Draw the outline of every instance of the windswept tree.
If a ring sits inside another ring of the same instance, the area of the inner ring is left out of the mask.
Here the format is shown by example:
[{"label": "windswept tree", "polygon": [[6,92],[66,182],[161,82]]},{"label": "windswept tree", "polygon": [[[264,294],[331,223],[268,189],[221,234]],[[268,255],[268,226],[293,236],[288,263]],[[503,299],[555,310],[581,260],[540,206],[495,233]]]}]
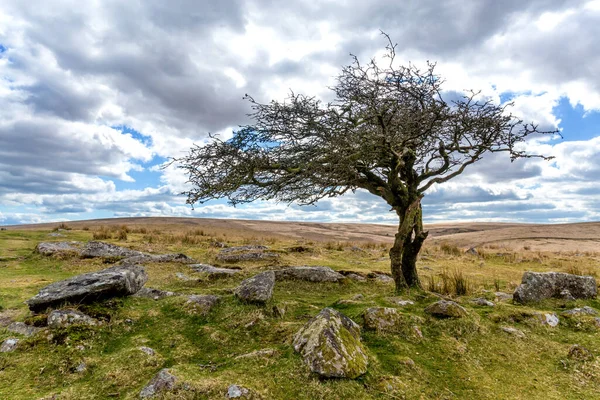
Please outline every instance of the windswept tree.
[{"label": "windswept tree", "polygon": [[528,136],[539,132],[536,125],[524,123],[506,110],[507,105],[499,105],[473,91],[447,102],[442,90],[443,80],[434,73],[435,64],[429,63],[424,70],[413,65],[395,66],[395,46],[384,33],[388,41],[386,56],[383,62],[373,59],[364,65],[352,54],[353,62],[342,69],[333,88],[334,100],[326,104],[315,97],[292,93],[284,102],[274,101],[264,104],[246,95],[252,106],[252,124],[243,126],[227,141],[211,136],[212,141],[204,146],[194,146],[185,157],[173,160],[187,173],[192,188],[185,193],[189,204],[202,203],[212,199],[226,198],[234,205],[262,199],[309,205],[323,198],[337,196],[360,188],[384,199],[399,218],[399,226],[390,252],[391,270],[397,290],[420,286],[416,265],[417,256],[428,234],[423,228],[421,200],[428,189],[458,176],[487,153],[507,152],[511,160],[524,157],[543,157],[526,153],[520,145]]}]

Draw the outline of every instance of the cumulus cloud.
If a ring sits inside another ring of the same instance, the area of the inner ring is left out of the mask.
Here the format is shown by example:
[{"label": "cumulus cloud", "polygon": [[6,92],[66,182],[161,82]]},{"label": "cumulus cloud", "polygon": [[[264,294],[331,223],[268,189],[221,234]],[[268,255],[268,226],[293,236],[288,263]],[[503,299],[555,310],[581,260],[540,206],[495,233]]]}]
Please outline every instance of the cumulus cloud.
[{"label": "cumulus cloud", "polygon": [[[291,89],[328,100],[332,94],[327,87],[352,53],[363,59],[380,56],[385,43],[378,30],[385,30],[396,43],[399,62],[438,61],[438,72],[446,78],[445,89],[456,93],[473,88],[497,102],[514,101],[512,112],[551,131],[562,125],[556,110],[562,98],[589,114],[600,110],[600,83],[597,72],[600,67],[600,2],[580,0],[487,1],[348,1],[341,3],[330,1],[295,2],[284,5],[266,0],[202,2],[188,0],[131,2],[18,1],[7,0],[0,7],[0,224],[18,223],[55,218],[83,218],[96,215],[177,215],[334,221],[394,222],[396,218],[385,203],[362,190],[309,207],[262,202],[236,209],[217,201],[192,211],[178,193],[186,190],[186,177],[173,166],[161,168],[169,157],[180,157],[193,143],[204,144],[210,131],[226,138],[237,125],[246,123],[249,104],[241,99],[246,92],[260,101],[283,98]],[[432,221],[463,219],[554,221],[594,219],[600,215],[594,183],[600,171],[600,131],[585,140],[535,138],[526,144],[529,151],[556,157],[550,162],[530,158],[510,163],[504,154],[489,155],[456,180],[433,188],[424,199],[426,218]]]}]

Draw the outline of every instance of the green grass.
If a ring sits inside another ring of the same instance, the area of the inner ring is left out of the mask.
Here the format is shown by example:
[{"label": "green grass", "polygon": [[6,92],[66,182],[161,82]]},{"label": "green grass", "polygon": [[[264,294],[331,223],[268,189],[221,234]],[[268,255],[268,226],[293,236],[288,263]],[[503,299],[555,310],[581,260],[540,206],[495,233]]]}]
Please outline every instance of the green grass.
[{"label": "green grass", "polygon": [[[147,264],[148,286],[188,294],[218,294],[223,301],[205,317],[186,310],[184,297],[174,297],[156,301],[134,297],[81,307],[82,311],[105,318],[108,322],[97,328],[74,327],[23,339],[17,352],[0,354],[0,399],[36,399],[57,394],[59,399],[136,399],[142,387],[162,368],[170,368],[184,386],[164,396],[173,399],[223,399],[228,385],[235,383],[250,388],[266,399],[583,399],[600,397],[600,365],[597,360],[575,361],[567,358],[569,347],[577,342],[600,356],[599,333],[592,318],[562,318],[558,328],[548,328],[536,323],[532,314],[537,311],[558,312],[576,306],[589,305],[600,310],[599,301],[575,302],[547,301],[532,308],[502,303],[493,308],[474,306],[469,301],[475,296],[491,297],[496,280],[505,292],[518,283],[523,270],[565,270],[574,266],[583,271],[594,269],[595,258],[545,255],[541,263],[536,255],[497,256],[491,253],[478,258],[437,248],[428,248],[418,266],[425,286],[427,275],[439,278],[444,271],[461,271],[470,282],[470,293],[455,299],[468,309],[469,317],[459,320],[437,320],[424,314],[423,309],[438,298],[430,293],[414,290],[402,296],[416,302],[400,311],[422,319],[423,339],[403,333],[380,333],[363,330],[362,339],[369,353],[369,372],[356,380],[322,380],[312,373],[290,346],[293,334],[324,307],[336,308],[360,324],[362,311],[371,306],[394,306],[387,298],[394,296],[392,284],[347,281],[341,284],[320,284],[301,282],[277,282],[271,305],[264,307],[240,304],[229,291],[243,279],[260,270],[287,265],[323,265],[360,272],[387,271],[386,247],[365,244],[303,243],[310,251],[301,252],[285,251],[298,243],[266,238],[236,238],[235,232],[216,238],[209,232],[164,234],[130,231],[126,240],[112,239],[108,241],[143,251],[182,252],[206,263],[216,263],[217,250],[209,244],[216,239],[234,244],[265,243],[282,255],[276,262],[237,264],[245,270],[242,275],[214,282],[180,264]],[[49,231],[0,231],[0,312],[10,312],[21,322],[30,314],[23,302],[48,283],[108,266],[97,260],[45,258],[32,252],[39,240],[92,240],[93,230],[61,230],[62,238],[48,238]],[[240,355],[264,348],[276,349],[274,356],[236,359]],[[525,339],[516,338],[499,330],[504,325],[514,326],[527,334]],[[337,302],[362,293],[364,300],[341,304]],[[151,347],[157,354],[149,357],[137,349],[141,346]],[[272,311],[273,304],[285,309],[284,317],[277,317]],[[181,271],[195,280],[178,281],[174,273]],[[84,373],[74,372],[82,360],[88,367]],[[15,336],[0,328],[0,340]],[[351,250],[355,244],[365,251]]]}]

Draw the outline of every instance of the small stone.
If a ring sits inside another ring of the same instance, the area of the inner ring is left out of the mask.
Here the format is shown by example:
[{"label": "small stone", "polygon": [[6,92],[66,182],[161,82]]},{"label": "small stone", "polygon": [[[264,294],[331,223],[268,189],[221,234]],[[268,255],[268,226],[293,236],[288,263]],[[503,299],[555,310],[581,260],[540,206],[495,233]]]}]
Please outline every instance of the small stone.
[{"label": "small stone", "polygon": [[495,292],[494,294],[496,298],[496,301],[499,301],[503,302],[508,301],[512,301],[513,299],[513,295],[507,293],[501,292]]},{"label": "small stone", "polygon": [[227,396],[227,398],[232,399],[237,398],[241,399],[248,398],[251,394],[251,392],[247,389],[243,387],[238,385],[233,384],[228,387]]},{"label": "small stone", "polygon": [[399,306],[403,307],[416,304],[413,302],[415,301],[403,299],[395,297],[390,297],[386,300],[393,304]]},{"label": "small stone", "polygon": [[479,255],[478,250],[477,252],[476,248],[472,247],[473,248],[469,248],[466,252],[467,254],[474,255]]},{"label": "small stone", "polygon": [[318,266],[298,266],[296,267],[291,267],[275,271],[276,280],[301,280],[311,282],[338,282],[344,279],[343,275],[328,267]]},{"label": "small stone", "polygon": [[559,323],[559,319],[557,315],[553,313],[545,313],[547,314],[543,314],[544,319],[541,324],[547,325],[551,327],[556,327]]},{"label": "small stone", "polygon": [[85,362],[80,362],[75,369],[75,372],[80,373],[85,372],[87,370],[87,366]]},{"label": "small stone", "polygon": [[477,305],[482,306],[494,307],[495,305],[495,303],[483,298],[476,298],[472,300],[473,303]]},{"label": "small stone", "polygon": [[411,367],[414,367],[415,365],[415,361],[410,358],[407,357],[399,361],[399,364]]},{"label": "small stone", "polygon": [[407,318],[408,317],[398,312],[395,308],[381,307],[372,307],[365,310],[363,314],[364,326],[366,329],[370,329],[378,331],[397,331],[406,325]]},{"label": "small stone", "polygon": [[275,282],[275,273],[272,271],[267,271],[258,274],[251,278],[244,280],[234,291],[235,296],[244,302],[250,303],[263,304],[267,303],[271,299]]},{"label": "small stone", "polygon": [[253,358],[266,357],[270,357],[274,356],[277,352],[277,350],[273,349],[263,349],[261,350],[257,350],[250,353],[245,354],[234,357],[237,359]]},{"label": "small stone", "polygon": [[500,329],[505,332],[519,338],[525,338],[525,334],[522,331],[515,328],[513,327],[504,326],[500,327]]},{"label": "small stone", "polygon": [[357,301],[361,301],[364,300],[364,295],[360,294],[357,294],[353,296],[352,295],[351,300]]},{"label": "small stone", "polygon": [[215,267],[211,265],[203,264],[191,264],[190,268],[197,272],[206,274],[209,279],[216,279],[229,277],[241,272],[242,271],[238,269],[222,268]]},{"label": "small stone", "polygon": [[575,298],[568,289],[564,289],[560,292],[559,297],[561,298],[568,301],[574,301],[575,299]]},{"label": "small stone", "polygon": [[355,273],[350,273],[346,275],[346,278],[356,281],[366,281],[366,278],[362,276]]},{"label": "small stone", "polygon": [[376,281],[387,284],[394,283],[394,279],[390,276],[385,274],[375,274],[375,277],[374,277]]},{"label": "small stone", "polygon": [[191,280],[191,278],[183,273],[177,272],[175,275],[178,279],[183,281],[187,281]]},{"label": "small stone", "polygon": [[99,321],[81,312],[74,310],[66,309],[68,310],[54,310],[49,314],[47,319],[47,323],[50,328],[56,328],[67,327],[73,325],[80,325],[95,326],[100,324]]},{"label": "small stone", "polygon": [[19,339],[15,338],[9,338],[5,340],[4,340],[0,346],[0,352],[13,352],[17,348],[19,341]]},{"label": "small stone", "polygon": [[419,326],[413,326],[412,329],[414,333],[417,338],[422,339],[424,337],[422,332]]},{"label": "small stone", "polygon": [[172,390],[175,386],[177,378],[170,373],[168,369],[161,369],[157,374],[141,391],[139,397],[142,398],[146,398],[153,397],[163,392]]},{"label": "small stone", "polygon": [[441,300],[434,303],[425,308],[425,312],[434,316],[441,318],[460,318],[466,316],[468,311],[464,308],[454,301]]},{"label": "small stone", "polygon": [[137,348],[144,353],[149,356],[153,356],[155,355],[155,351],[151,348],[143,346]]},{"label": "small stone", "polygon": [[581,361],[588,361],[593,359],[594,357],[590,350],[578,344],[574,344],[576,345],[571,346],[568,353],[568,358]]},{"label": "small stone", "polygon": [[272,310],[273,316],[277,318],[283,318],[286,312],[286,311],[285,307],[276,305],[273,305]]},{"label": "small stone", "polygon": [[42,330],[42,328],[31,326],[26,324],[22,322],[12,322],[6,329],[10,332],[20,334],[26,336],[32,336]]},{"label": "small stone", "polygon": [[136,293],[132,297],[150,298],[148,299],[158,300],[176,295],[174,292],[166,291],[161,290],[153,288],[143,287]]}]

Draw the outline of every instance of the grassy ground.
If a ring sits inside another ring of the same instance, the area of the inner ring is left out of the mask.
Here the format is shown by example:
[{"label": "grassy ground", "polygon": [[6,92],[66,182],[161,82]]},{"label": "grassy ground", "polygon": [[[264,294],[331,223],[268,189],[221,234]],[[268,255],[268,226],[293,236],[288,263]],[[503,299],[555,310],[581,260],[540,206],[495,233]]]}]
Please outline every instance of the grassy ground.
[{"label": "grassy ground", "polygon": [[[158,300],[127,298],[79,308],[107,322],[99,328],[74,328],[57,331],[50,340],[43,334],[23,340],[15,353],[0,353],[0,399],[37,399],[57,395],[56,399],[84,399],[137,398],[142,387],[162,368],[169,367],[184,385],[164,397],[175,399],[223,399],[229,383],[248,387],[265,399],[585,399],[600,398],[600,361],[577,361],[566,357],[571,345],[578,343],[600,357],[599,331],[592,317],[565,318],[556,329],[542,326],[532,314],[536,311],[560,312],[567,308],[588,305],[600,310],[599,301],[576,302],[550,301],[532,308],[499,302],[494,308],[474,306],[470,301],[474,297],[494,298],[494,291],[512,292],[525,270],[596,274],[599,254],[514,252],[501,248],[478,248],[479,255],[468,255],[450,244],[425,247],[418,266],[425,288],[448,293],[469,310],[469,317],[461,320],[436,320],[423,313],[423,308],[438,298],[429,291],[412,291],[401,296],[416,303],[401,310],[421,320],[422,339],[408,332],[382,333],[363,331],[363,341],[369,352],[370,364],[368,373],[357,380],[323,380],[311,373],[290,345],[293,334],[324,307],[336,308],[360,324],[363,310],[374,305],[394,307],[388,298],[394,296],[392,284],[348,281],[339,284],[320,284],[300,282],[277,282],[271,304],[266,307],[239,304],[229,290],[257,271],[288,265],[325,265],[337,269],[365,272],[389,270],[386,245],[369,243],[295,242],[276,237],[240,236],[231,231],[171,230],[143,226],[101,229],[93,226],[59,232],[65,237],[49,237],[50,230],[0,231],[0,312],[22,322],[31,315],[23,302],[50,282],[108,266],[99,260],[62,259],[43,257],[32,252],[38,242],[52,240],[92,240],[94,236],[129,248],[156,253],[182,252],[205,263],[217,264],[215,241],[236,245],[252,243],[265,244],[282,256],[275,262],[259,262],[238,264],[245,271],[237,277],[212,282],[183,264],[147,264],[149,280],[146,286],[188,294],[218,294],[223,301],[205,317],[186,310],[184,296]],[[500,326],[514,326],[527,334],[523,340],[500,331]],[[260,349],[275,349],[271,356],[235,358]],[[468,283],[468,293],[456,296],[453,279]],[[155,349],[156,355],[150,357],[139,350],[140,345]],[[347,299],[361,293],[365,299],[341,304],[337,301]],[[174,276],[179,271],[194,279],[182,282]],[[15,336],[0,327],[0,341]],[[273,314],[273,305],[286,309],[283,317]],[[88,365],[84,373],[74,370],[82,361]]]}]

